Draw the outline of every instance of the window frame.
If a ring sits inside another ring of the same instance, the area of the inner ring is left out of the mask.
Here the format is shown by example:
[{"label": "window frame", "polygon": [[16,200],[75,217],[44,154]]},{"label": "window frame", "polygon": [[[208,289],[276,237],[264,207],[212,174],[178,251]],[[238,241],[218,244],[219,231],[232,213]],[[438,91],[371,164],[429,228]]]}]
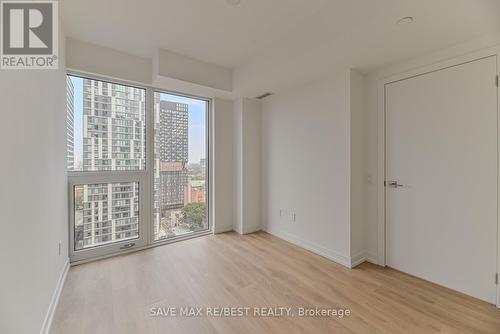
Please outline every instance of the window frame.
[{"label": "window frame", "polygon": [[[121,171],[67,171],[68,186],[69,254],[71,264],[77,264],[157,246],[205,235],[213,234],[212,210],[213,206],[211,193],[212,189],[212,156],[213,100],[209,98],[178,92],[130,81],[71,70],[67,70],[66,75],[86,79],[102,81],[132,87],[145,90],[145,158],[144,168],[139,170]],[[164,239],[154,240],[154,187],[154,96],[155,92],[206,101],[205,119],[206,129],[205,155],[206,163],[206,210],[208,229],[201,231]],[[74,230],[75,224],[74,187],[78,185],[102,183],[115,183],[118,182],[139,182],[139,219],[138,223],[139,235],[138,239],[130,239],[83,249],[75,250]],[[130,247],[125,247],[131,243],[135,244]]]}]

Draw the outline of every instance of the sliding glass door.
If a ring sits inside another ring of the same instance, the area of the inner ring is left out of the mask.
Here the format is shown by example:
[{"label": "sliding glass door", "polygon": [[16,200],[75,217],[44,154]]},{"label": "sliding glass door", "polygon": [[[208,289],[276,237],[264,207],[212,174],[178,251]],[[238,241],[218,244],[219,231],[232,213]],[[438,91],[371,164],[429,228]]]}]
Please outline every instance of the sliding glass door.
[{"label": "sliding glass door", "polygon": [[208,100],[156,92],[151,88],[142,87],[68,74],[66,115],[67,133],[67,161],[69,196],[71,261],[75,262],[141,248],[156,242],[167,242],[180,238],[185,238],[210,231],[208,208],[208,134],[209,104]]},{"label": "sliding glass door", "polygon": [[209,103],[205,100],[159,92],[154,92],[154,99],[154,240],[158,241],[186,236],[209,230],[209,225],[207,205],[208,199],[208,165],[207,161],[208,145],[208,134],[207,130]]}]

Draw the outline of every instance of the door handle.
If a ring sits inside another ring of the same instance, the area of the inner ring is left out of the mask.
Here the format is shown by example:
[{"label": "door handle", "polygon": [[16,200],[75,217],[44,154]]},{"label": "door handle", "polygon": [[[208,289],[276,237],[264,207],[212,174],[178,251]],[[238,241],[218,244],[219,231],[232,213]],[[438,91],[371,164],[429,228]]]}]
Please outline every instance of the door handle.
[{"label": "door handle", "polygon": [[386,184],[388,187],[395,188],[403,187],[403,185],[398,183],[398,181],[386,181]]}]

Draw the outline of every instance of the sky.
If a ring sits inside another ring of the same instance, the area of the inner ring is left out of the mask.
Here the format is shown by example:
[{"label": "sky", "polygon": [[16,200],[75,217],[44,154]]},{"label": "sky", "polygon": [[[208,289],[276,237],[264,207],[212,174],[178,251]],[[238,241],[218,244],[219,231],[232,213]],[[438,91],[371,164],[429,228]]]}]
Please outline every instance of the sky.
[{"label": "sky", "polygon": [[[206,133],[206,101],[177,95],[160,93],[160,100],[183,103],[188,104],[188,163],[199,163],[200,159],[205,157]],[[74,146],[75,154],[81,162],[83,155],[83,79],[78,77],[70,76],[72,82],[74,87]]]},{"label": "sky", "polygon": [[82,125],[83,119],[83,81],[81,78],[70,76],[70,78],[74,87],[74,153],[77,158],[82,162],[83,152],[83,129]]}]

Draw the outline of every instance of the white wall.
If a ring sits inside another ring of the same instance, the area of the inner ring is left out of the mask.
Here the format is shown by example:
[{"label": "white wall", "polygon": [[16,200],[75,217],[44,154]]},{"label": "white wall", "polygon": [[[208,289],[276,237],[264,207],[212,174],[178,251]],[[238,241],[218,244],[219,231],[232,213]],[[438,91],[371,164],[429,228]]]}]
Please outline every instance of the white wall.
[{"label": "white wall", "polygon": [[135,83],[149,85],[170,91],[188,93],[195,96],[216,97],[227,99],[234,99],[235,95],[232,90],[232,71],[218,66],[199,61],[164,50],[159,50],[154,58],[145,58],[129,54],[106,47],[89,43],[68,37],[66,41],[67,62],[67,68],[76,71],[129,81]]},{"label": "white wall", "polygon": [[243,172],[242,168],[243,160],[243,126],[242,122],[243,118],[243,100],[240,99],[234,102],[233,127],[233,197],[234,195],[233,230],[243,235]]},{"label": "white wall", "polygon": [[154,61],[155,62],[154,67],[158,71],[155,75],[167,77],[192,83],[221,90],[232,91],[232,70],[219,66],[194,59],[163,49],[159,49]]},{"label": "white wall", "polygon": [[[351,264],[350,249],[350,122],[348,83],[345,72],[292,90],[269,97],[264,100],[262,114],[262,151],[263,195],[262,201],[263,221],[268,232],[325,256],[347,266]],[[296,213],[296,221],[292,222],[291,213]],[[279,216],[281,208],[283,215]]]},{"label": "white wall", "polygon": [[106,76],[113,78],[119,78],[123,80],[128,80],[146,84],[152,84],[152,63],[151,59],[144,58],[131,55],[108,48],[84,42],[67,37],[66,43],[67,57],[66,67],[70,69]]},{"label": "white wall", "polygon": [[[378,242],[378,220],[380,199],[376,187],[385,181],[379,177],[380,160],[377,151],[379,137],[377,111],[379,105],[378,84],[384,78],[465,54],[500,44],[500,35],[495,34],[387,67],[365,76],[350,69],[345,76],[341,74],[311,83],[302,87],[274,95],[264,100],[262,115],[262,219],[267,231],[348,266],[353,266],[365,260],[376,263],[382,263],[380,256],[383,251]],[[296,222],[291,222],[291,213],[296,213]],[[278,216],[281,208],[283,216]]]},{"label": "white wall", "polygon": [[218,99],[214,99],[213,118],[214,118],[213,137],[212,135],[213,143],[212,148],[214,152],[214,162],[212,165],[214,169],[214,190],[215,201],[213,201],[214,209],[214,233],[220,233],[233,230],[233,102],[228,100]]},{"label": "white wall", "polygon": [[241,98],[236,101],[234,107],[234,137],[233,150],[234,186],[233,191],[235,200],[234,211],[234,230],[241,234],[251,233],[261,229],[261,116],[261,105],[260,101],[246,98]]},{"label": "white wall", "polygon": [[[32,334],[40,332],[60,276],[68,262],[68,234],[66,160],[66,121],[65,96],[64,38],[60,38],[59,70],[0,70],[0,110],[2,117],[0,124],[0,149],[2,153],[0,197],[1,226],[0,241],[1,248],[0,257],[0,333]],[[62,255],[58,255],[58,244],[62,241]]]},{"label": "white wall", "polygon": [[348,108],[351,117],[350,124],[350,142],[351,152],[350,156],[351,164],[350,204],[351,238],[351,266],[354,266],[364,261],[367,257],[371,259],[365,252],[365,237],[366,223],[364,205],[365,207],[365,179],[364,160],[365,156],[364,139],[364,76],[358,72],[350,70],[348,74],[349,90],[349,104]]},{"label": "white wall", "polygon": [[243,99],[243,162],[242,166],[243,182],[243,233],[250,233],[261,229],[261,223],[261,102],[251,99]]}]

